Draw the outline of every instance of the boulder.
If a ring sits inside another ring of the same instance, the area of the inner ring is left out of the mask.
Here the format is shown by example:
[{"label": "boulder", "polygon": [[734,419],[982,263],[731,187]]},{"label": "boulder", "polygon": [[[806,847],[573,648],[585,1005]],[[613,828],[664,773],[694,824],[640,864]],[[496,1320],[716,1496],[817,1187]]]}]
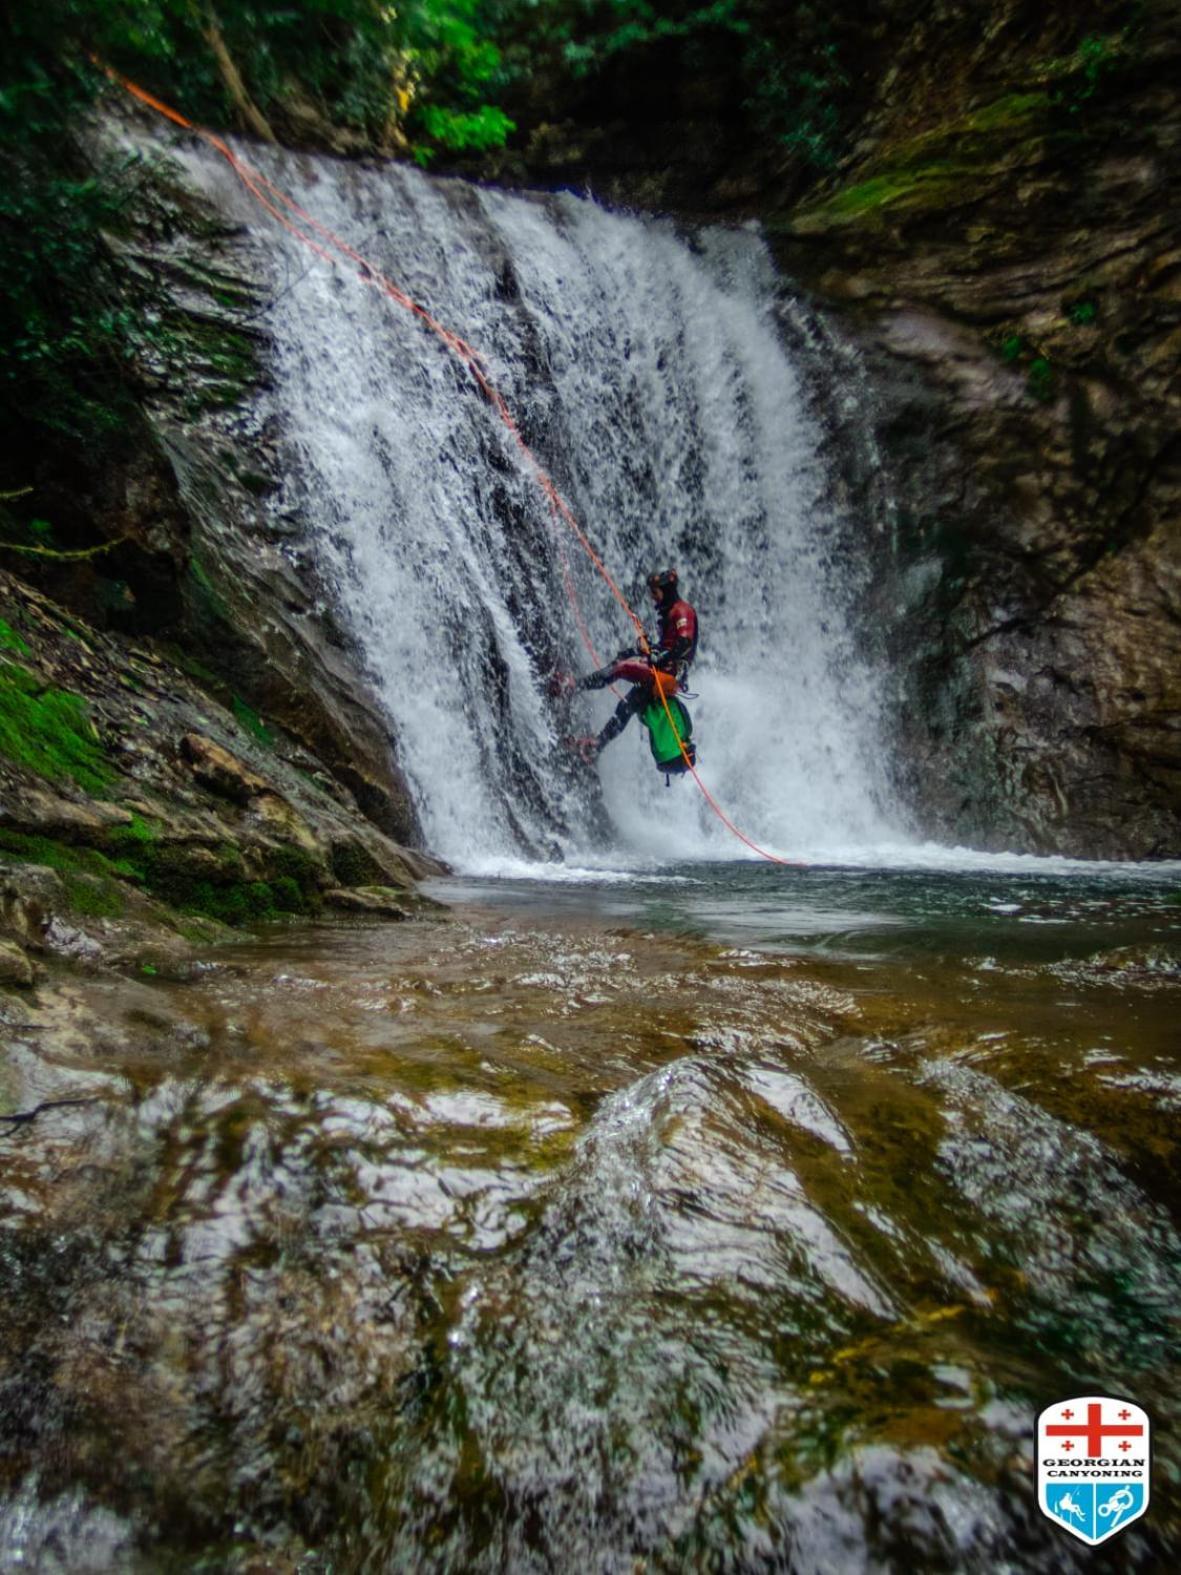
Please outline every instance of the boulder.
[{"label": "boulder", "polygon": [[23,945],[39,948],[44,944],[44,934],[55,912],[60,912],[66,905],[65,891],[60,878],[52,869],[40,865],[13,863],[0,866],[0,926]]},{"label": "boulder", "polygon": [[411,906],[404,891],[382,886],[370,886],[351,889],[335,888],[324,893],[324,900],[330,906],[347,913],[394,919],[404,919],[411,916]]},{"label": "boulder", "polygon": [[12,942],[0,940],[0,986],[31,987],[35,981],[35,971],[32,963],[19,946]]}]

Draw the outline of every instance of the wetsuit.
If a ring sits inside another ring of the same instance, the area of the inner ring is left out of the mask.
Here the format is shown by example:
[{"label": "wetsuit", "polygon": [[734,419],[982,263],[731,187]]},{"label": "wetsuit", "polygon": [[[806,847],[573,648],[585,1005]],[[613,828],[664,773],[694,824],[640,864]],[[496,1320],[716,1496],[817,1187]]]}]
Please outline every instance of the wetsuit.
[{"label": "wetsuit", "polygon": [[652,666],[676,673],[680,685],[684,687],[688,669],[695,656],[698,642],[698,619],[695,611],[687,601],[678,599],[658,611],[659,624],[657,644],[650,659],[641,658],[638,646],[621,652],[614,661],[598,671],[579,679],[576,687],[581,690],[601,689],[616,681],[630,682],[633,686],[621,700],[597,737],[597,750],[601,750],[622,732],[632,717],[642,710],[652,697],[650,674]]}]

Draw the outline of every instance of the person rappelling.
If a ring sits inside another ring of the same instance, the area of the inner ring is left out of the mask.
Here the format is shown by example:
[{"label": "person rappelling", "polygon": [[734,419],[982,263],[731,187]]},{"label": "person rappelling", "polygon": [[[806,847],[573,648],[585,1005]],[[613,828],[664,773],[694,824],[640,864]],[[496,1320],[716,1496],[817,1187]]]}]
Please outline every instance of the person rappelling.
[{"label": "person rappelling", "polygon": [[551,683],[551,693],[562,695],[604,688],[621,681],[632,685],[598,734],[569,739],[570,746],[589,764],[626,726],[637,713],[648,732],[652,754],[658,769],[668,777],[685,771],[696,759],[691,717],[677,691],[687,691],[687,676],[698,646],[698,618],[695,610],[679,591],[677,571],[671,568],[652,573],[647,582],[659,623],[655,647],[645,640],[620,652],[610,664],[577,680],[563,673]]}]

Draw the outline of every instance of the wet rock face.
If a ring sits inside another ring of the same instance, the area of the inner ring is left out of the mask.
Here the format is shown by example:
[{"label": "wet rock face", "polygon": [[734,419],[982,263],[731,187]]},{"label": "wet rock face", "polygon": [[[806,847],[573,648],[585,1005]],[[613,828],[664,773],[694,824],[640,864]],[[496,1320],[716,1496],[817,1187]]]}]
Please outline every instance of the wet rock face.
[{"label": "wet rock face", "polygon": [[[154,328],[140,347],[134,373],[141,405],[132,434],[103,453],[101,467],[37,477],[41,506],[71,526],[72,539],[114,541],[115,549],[80,565],[31,565],[30,581],[101,628],[171,640],[222,699],[238,698],[281,725],[316,756],[320,771],[375,825],[398,842],[421,844],[416,813],[397,765],[389,721],[362,674],[359,659],[331,616],[332,597],[297,531],[270,517],[261,502],[281,484],[272,432],[256,398],[265,383],[267,293],[261,268],[235,228],[217,220],[168,159],[151,153],[126,229],[110,238],[130,289],[144,293],[138,305]],[[93,135],[104,156],[143,157],[113,121]]]},{"label": "wet rock face", "polygon": [[[788,277],[824,312],[827,331],[810,349],[819,407],[829,415],[835,488],[865,503],[864,549],[877,558],[879,593],[865,610],[865,632],[895,673],[899,773],[925,830],[979,845],[1118,857],[1164,855],[1181,847],[1181,554],[1176,522],[1180,508],[1181,228],[1175,196],[1181,169],[1179,9],[1174,0],[1128,15],[1102,4],[1046,9],[1015,0],[919,7],[887,0],[869,24],[833,22],[848,80],[843,155],[832,172],[802,172],[798,155],[770,147],[731,109],[720,116],[715,85],[729,80],[721,56],[712,85],[684,52],[650,57],[668,77],[632,111],[606,81],[607,118],[579,99],[563,126],[537,125],[525,156],[526,176],[585,181],[619,201],[674,206],[694,217],[759,218]],[[680,128],[633,157],[633,145],[648,124]],[[853,350],[860,391],[855,419],[847,417]],[[706,157],[696,156],[702,128],[713,127]]]},{"label": "wet rock face", "polygon": [[1149,36],[1111,46],[1111,59],[1086,97],[1067,57],[1008,57],[1024,91],[1003,93],[1000,77],[981,69],[970,91],[922,116],[902,77],[883,89],[872,115],[873,147],[842,184],[778,220],[780,256],[824,298],[862,352],[874,392],[868,414],[891,484],[895,510],[888,575],[874,615],[892,652],[913,795],[944,833],[1042,851],[1141,857],[1175,852],[1181,839],[1181,556],[1174,524],[1181,501],[1181,452],[1176,439],[1179,351],[1176,276],[1181,240],[1174,202],[1181,124],[1160,90],[1181,62],[1176,43]]},{"label": "wet rock face", "polygon": [[0,659],[0,930],[16,949],[0,960],[3,983],[29,983],[25,949],[95,965],[183,977],[194,947],[228,934],[227,928],[290,913],[312,914],[356,888],[380,887],[385,905],[370,896],[352,905],[373,915],[415,909],[414,881],[442,870],[438,862],[395,843],[376,828],[299,742],[248,710],[236,717],[167,660],[153,644],[95,631],[22,583],[0,572],[7,644]]},{"label": "wet rock face", "polygon": [[927,41],[915,36],[870,106],[858,157],[839,182],[773,221],[783,265],[806,282],[861,351],[872,391],[866,415],[888,475],[895,508],[880,601],[871,611],[898,673],[898,711],[911,792],[935,831],[997,846],[1115,857],[1166,855],[1181,845],[1181,552],[1175,527],[1181,496],[1178,292],[1181,228],[1173,200],[1181,157],[1181,120],[1172,91],[1181,51],[1162,14],[1137,33],[1105,31],[1076,44],[1052,30],[1020,37],[1018,7],[998,6],[988,49],[948,35],[956,82],[937,83]]}]

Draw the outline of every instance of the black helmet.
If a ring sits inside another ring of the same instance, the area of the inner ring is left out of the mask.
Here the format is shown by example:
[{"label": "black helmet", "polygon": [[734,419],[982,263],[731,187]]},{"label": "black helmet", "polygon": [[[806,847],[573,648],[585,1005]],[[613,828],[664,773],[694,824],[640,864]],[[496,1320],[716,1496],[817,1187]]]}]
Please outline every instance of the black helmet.
[{"label": "black helmet", "polygon": [[648,578],[648,585],[651,592],[658,593],[663,601],[667,601],[676,591],[678,580],[677,572],[671,568],[651,573]]}]

